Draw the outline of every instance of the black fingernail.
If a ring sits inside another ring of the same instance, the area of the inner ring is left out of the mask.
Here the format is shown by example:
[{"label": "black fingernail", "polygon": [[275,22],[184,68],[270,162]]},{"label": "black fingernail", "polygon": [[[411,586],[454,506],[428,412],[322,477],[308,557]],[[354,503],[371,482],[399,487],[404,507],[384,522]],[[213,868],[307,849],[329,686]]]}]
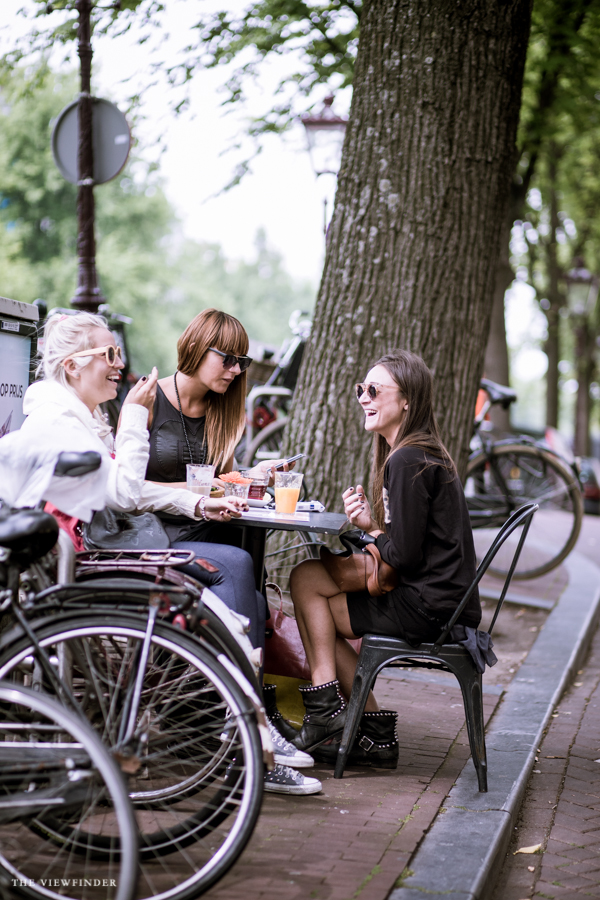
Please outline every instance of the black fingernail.
[{"label": "black fingernail", "polygon": [[148,380],[147,377],[148,376],[143,376],[141,379],[142,382],[144,382]]}]

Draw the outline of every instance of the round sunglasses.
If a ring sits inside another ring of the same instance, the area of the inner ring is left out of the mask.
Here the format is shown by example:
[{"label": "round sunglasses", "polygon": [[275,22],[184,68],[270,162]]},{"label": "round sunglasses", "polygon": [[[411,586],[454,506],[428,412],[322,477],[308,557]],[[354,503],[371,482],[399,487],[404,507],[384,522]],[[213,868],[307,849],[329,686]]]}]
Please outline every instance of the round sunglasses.
[{"label": "round sunglasses", "polygon": [[375,400],[378,394],[384,389],[394,387],[390,385],[384,385],[377,383],[357,383],[355,386],[355,391],[357,399],[360,400],[364,392],[367,392],[370,399]]},{"label": "round sunglasses", "polygon": [[226,370],[230,370],[237,364],[239,367],[241,372],[245,371],[253,361],[251,357],[247,356],[237,356],[233,354],[229,354],[210,346],[209,350],[218,354],[223,358],[223,368]]},{"label": "round sunglasses", "polygon": [[91,356],[104,354],[108,365],[113,366],[117,358],[122,362],[122,351],[120,346],[107,345],[108,346],[79,351],[69,355],[69,356],[62,361],[62,365],[64,366],[68,360],[79,357]]}]

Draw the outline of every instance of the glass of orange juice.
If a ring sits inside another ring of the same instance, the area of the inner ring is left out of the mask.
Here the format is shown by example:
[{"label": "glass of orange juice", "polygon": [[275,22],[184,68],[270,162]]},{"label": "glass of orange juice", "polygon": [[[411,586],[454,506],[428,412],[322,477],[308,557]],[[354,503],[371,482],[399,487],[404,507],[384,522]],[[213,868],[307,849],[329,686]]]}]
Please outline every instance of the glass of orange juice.
[{"label": "glass of orange juice", "polygon": [[281,513],[294,514],[299,497],[300,491],[302,484],[303,474],[294,472],[275,472],[275,504],[276,512]]}]

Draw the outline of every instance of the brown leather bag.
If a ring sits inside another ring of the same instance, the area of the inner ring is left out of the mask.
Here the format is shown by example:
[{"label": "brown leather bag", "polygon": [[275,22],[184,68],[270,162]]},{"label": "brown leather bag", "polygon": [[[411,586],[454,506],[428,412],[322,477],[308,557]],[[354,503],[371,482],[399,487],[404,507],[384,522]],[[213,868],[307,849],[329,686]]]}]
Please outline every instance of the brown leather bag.
[{"label": "brown leather bag", "polygon": [[[348,532],[340,537],[342,541],[348,548],[350,552],[338,554],[323,546],[319,549],[321,561],[341,592],[347,593],[367,590],[371,596],[380,596],[394,589],[398,584],[398,575],[394,568],[382,560],[381,556],[373,540],[358,549],[361,541],[356,532]],[[371,536],[365,535],[365,539]]]}]

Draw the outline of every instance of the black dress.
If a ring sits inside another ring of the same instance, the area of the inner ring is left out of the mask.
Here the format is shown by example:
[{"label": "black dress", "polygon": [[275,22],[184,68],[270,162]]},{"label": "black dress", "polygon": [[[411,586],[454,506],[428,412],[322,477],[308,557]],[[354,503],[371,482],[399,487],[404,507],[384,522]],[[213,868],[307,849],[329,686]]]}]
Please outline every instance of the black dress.
[{"label": "black dress", "polygon": [[[251,625],[249,635],[254,647],[264,647],[265,631],[266,601],[255,588],[252,558],[241,547],[242,529],[227,523],[195,521],[184,515],[178,516],[159,511],[155,512],[162,520],[172,545],[177,548],[192,550],[196,556],[207,560],[219,568],[219,580],[210,588],[231,609],[247,617]],[[204,438],[205,418],[184,417],[193,460],[190,460],[179,411],[171,403],[158,385],[150,434],[150,451],[146,479],[162,483],[186,482],[186,463],[204,461]],[[189,574],[194,574],[193,563],[189,568]]]},{"label": "black dress", "polygon": [[[199,464],[205,461],[205,416],[195,418],[184,416],[185,424],[193,459],[190,457],[178,409],[173,406],[159,385],[154,406],[152,424],[149,430],[150,448],[146,479],[154,482],[169,483],[186,481],[186,464],[191,463]],[[178,541],[206,541],[241,546],[241,528],[224,523],[196,522],[185,516],[179,516],[159,511],[155,514],[161,519],[172,544]]]},{"label": "black dress", "polygon": [[[349,593],[347,597],[352,630],[358,637],[368,632],[400,637],[414,644],[436,639],[476,576],[476,558],[467,506],[460,480],[440,464],[437,458],[415,447],[404,447],[391,454],[385,466],[383,492],[386,532],[377,538],[376,543],[383,559],[399,572],[399,587],[379,598],[371,597],[365,592]],[[475,591],[457,624],[477,628],[481,619],[479,593]]]}]

